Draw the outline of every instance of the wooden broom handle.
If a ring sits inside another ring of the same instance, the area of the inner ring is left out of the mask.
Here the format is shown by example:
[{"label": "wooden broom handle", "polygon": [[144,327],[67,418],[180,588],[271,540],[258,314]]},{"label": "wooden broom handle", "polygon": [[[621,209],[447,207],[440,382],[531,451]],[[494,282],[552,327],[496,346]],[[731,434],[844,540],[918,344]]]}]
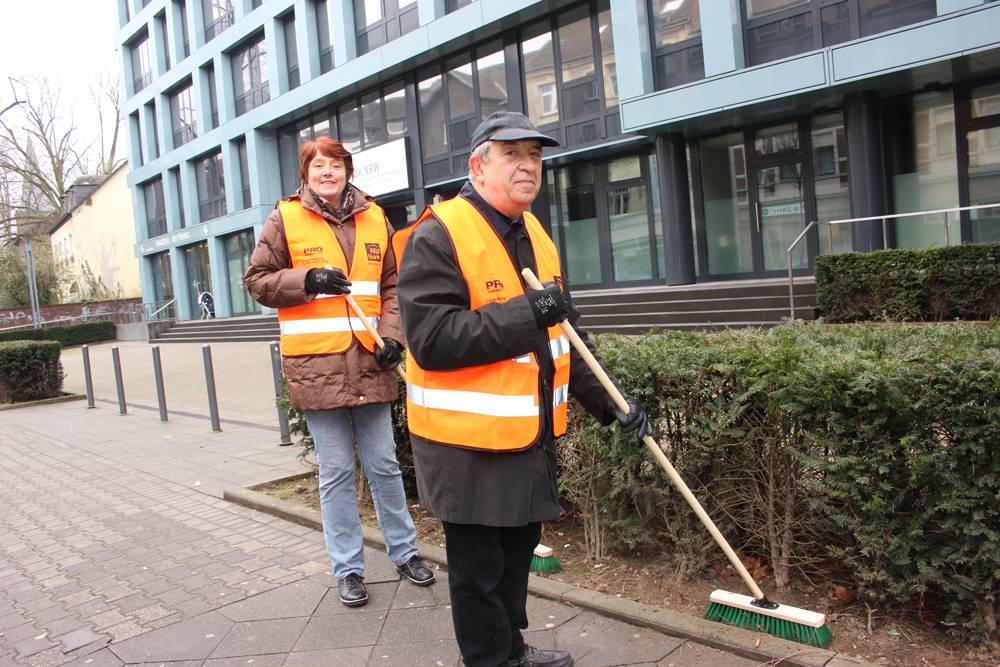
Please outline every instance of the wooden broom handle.
[{"label": "wooden broom handle", "polygon": [[[765,598],[764,594],[731,547],[684,481],[674,468],[654,439],[649,435],[644,435],[643,441],[649,451],[656,459],[728,558],[756,598]],[[561,328],[580,356],[599,380],[620,410],[627,414],[630,410],[626,400],[586,345],[569,323],[565,320],[560,323]],[[524,268],[522,274],[528,286],[536,290],[542,290],[543,286],[529,268]]]},{"label": "wooden broom handle", "polygon": [[[372,336],[379,348],[385,348],[385,342],[372,325],[368,317],[350,293],[344,294],[348,304],[358,318],[360,319],[367,330]],[[395,370],[403,381],[407,383],[407,378],[401,365],[396,365]]]}]

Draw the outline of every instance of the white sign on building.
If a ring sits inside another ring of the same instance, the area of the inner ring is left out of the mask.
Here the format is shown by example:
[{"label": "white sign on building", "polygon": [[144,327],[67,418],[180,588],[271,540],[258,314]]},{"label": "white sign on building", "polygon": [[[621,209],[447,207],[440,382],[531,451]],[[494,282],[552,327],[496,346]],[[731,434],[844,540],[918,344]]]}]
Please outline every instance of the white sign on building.
[{"label": "white sign on building", "polygon": [[376,197],[387,193],[410,189],[406,143],[405,137],[352,155],[354,172],[351,182],[367,194]]}]

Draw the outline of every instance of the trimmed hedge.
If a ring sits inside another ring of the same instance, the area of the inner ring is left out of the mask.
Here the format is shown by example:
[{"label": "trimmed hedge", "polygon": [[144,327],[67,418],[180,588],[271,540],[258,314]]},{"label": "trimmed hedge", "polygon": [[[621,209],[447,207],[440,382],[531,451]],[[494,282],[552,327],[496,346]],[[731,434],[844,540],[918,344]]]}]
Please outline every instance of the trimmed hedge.
[{"label": "trimmed hedge", "polygon": [[13,331],[0,333],[0,341],[23,340],[54,340],[66,347],[116,339],[116,331],[114,321],[94,321],[36,329],[21,329]]},{"label": "trimmed hedge", "polygon": [[60,359],[61,346],[56,341],[13,341],[0,343],[0,403],[9,403],[36,400],[59,396],[62,391],[63,374]]},{"label": "trimmed hedge", "polygon": [[922,321],[957,319],[981,320],[1000,316],[1000,244],[969,244],[952,247],[914,250],[899,249],[816,257],[816,284],[818,309],[825,319],[832,322],[849,322],[869,320]]},{"label": "trimmed hedge", "polygon": [[[644,401],[660,445],[737,551],[768,563],[779,590],[808,572],[812,582],[847,584],[864,604],[883,609],[922,609],[977,638],[1000,645],[997,623],[1000,612],[1000,322],[933,325],[787,325],[768,330],[751,329],[714,334],[669,333],[639,337],[599,336],[598,348],[624,387]],[[606,549],[650,547],[670,555],[681,577],[700,573],[723,556],[655,462],[634,442],[574,410],[572,435],[561,443],[561,489],[588,531],[588,544]]]}]

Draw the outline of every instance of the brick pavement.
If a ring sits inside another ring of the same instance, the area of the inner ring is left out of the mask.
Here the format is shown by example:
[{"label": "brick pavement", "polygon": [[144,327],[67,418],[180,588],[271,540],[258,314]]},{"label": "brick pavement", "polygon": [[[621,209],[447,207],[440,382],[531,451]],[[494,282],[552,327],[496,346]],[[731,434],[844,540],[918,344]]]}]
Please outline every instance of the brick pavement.
[{"label": "brick pavement", "polygon": [[[163,425],[154,411],[135,411],[124,417],[108,404],[89,411],[82,401],[0,412],[0,619],[0,665],[346,665],[455,665],[460,661],[452,634],[445,571],[435,586],[422,590],[400,580],[383,554],[366,548],[371,601],[366,607],[350,610],[339,604],[320,532],[225,502],[218,497],[224,484],[244,485],[299,469],[292,448],[277,448],[271,430],[229,423],[221,434],[208,432],[204,418],[177,416]],[[554,602],[530,598],[531,643],[571,648],[579,665],[750,665],[754,662]]]}]

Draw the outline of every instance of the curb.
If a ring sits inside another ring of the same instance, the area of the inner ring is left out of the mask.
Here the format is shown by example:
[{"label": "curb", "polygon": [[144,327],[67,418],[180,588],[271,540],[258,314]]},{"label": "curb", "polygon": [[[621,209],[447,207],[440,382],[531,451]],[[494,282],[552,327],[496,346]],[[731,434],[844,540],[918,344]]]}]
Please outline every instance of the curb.
[{"label": "curb", "polygon": [[86,395],[82,394],[68,394],[66,395],[49,398],[30,401],[7,404],[0,405],[0,411],[4,411],[32,407],[36,406],[60,403],[86,399]]},{"label": "curb", "polygon": [[[783,665],[802,667],[880,667],[863,660],[824,649],[815,648],[661,608],[578,587],[531,574],[528,586],[529,592],[540,597],[596,612],[602,615],[659,631],[674,637],[693,640],[701,644],[750,659],[768,662],[779,661]],[[255,490],[277,481],[288,481],[310,476],[316,473],[306,472],[252,485],[248,488],[227,486],[223,492],[224,500],[322,531],[322,518],[320,512],[264,494]],[[445,549],[424,542],[417,542],[420,557],[447,567]],[[383,537],[378,529],[362,525],[364,543],[371,547],[385,548]]]}]

